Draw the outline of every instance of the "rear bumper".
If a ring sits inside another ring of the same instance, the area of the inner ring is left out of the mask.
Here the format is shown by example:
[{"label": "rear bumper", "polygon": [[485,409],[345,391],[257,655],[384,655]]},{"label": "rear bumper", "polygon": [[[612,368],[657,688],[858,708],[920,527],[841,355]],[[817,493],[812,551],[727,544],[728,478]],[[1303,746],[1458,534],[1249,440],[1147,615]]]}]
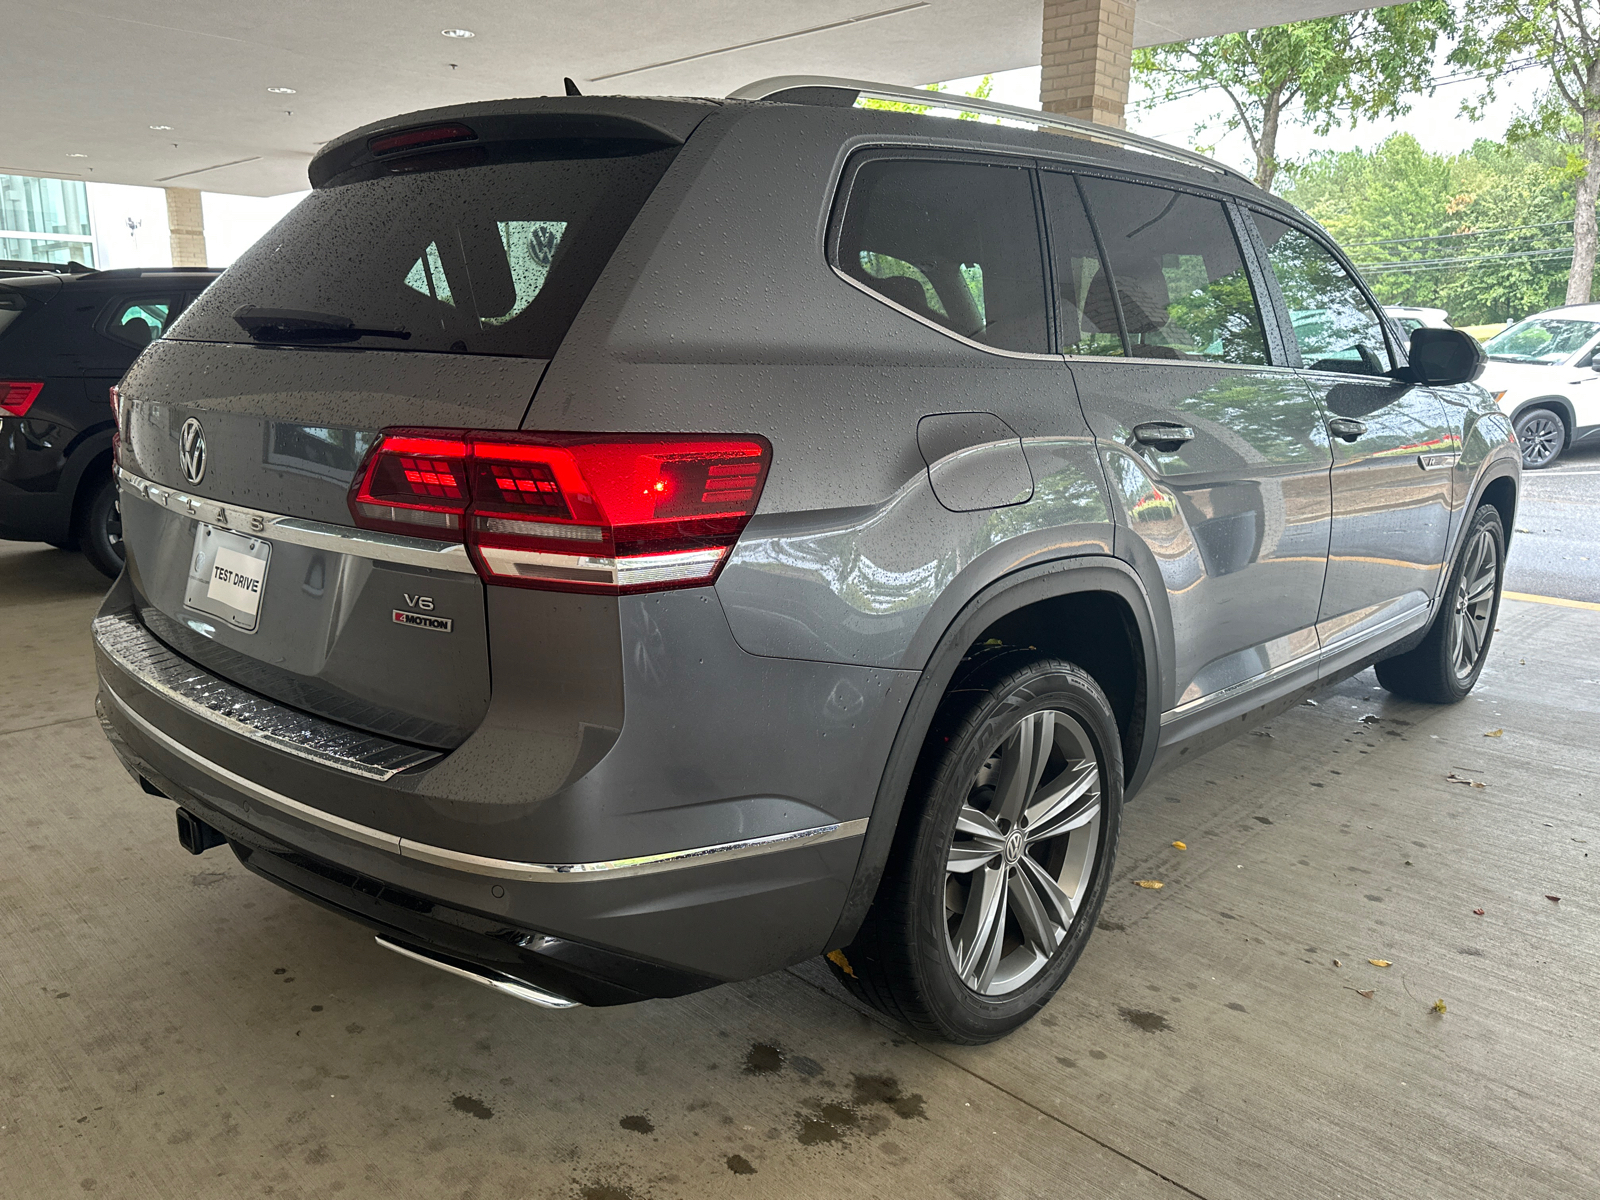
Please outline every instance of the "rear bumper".
[{"label": "rear bumper", "polygon": [[[504,736],[492,742],[492,758],[476,757],[474,743],[380,781],[307,756],[239,725],[276,713],[316,722],[248,692],[248,712],[231,699],[209,715],[152,685],[97,636],[101,722],[129,771],[224,833],[248,868],[313,901],[359,919],[399,942],[503,972],[583,1003],[606,1004],[683,992],[776,969],[824,950],[855,868],[876,776],[862,779],[864,796],[826,805],[792,804],[795,823],[775,830],[772,794],[722,798],[680,760],[712,752],[686,736],[656,763],[629,762],[629,732],[638,728],[647,748],[663,745],[651,723],[682,716],[662,700],[694,701],[684,682],[657,678],[654,699],[643,685],[629,693],[629,720],[615,746],[569,787],[539,803],[546,829],[508,813],[490,853],[481,834],[467,851],[439,841],[449,823],[405,820],[409,811],[464,809],[479,798],[469,793],[459,804],[424,793],[430,778],[477,779],[486,793],[494,771],[517,771]],[[747,728],[713,728],[714,737],[745,746],[786,732],[772,728],[769,696],[742,706],[752,714]],[[650,811],[657,845],[640,845],[640,829],[627,816]],[[703,809],[719,813],[719,828],[744,836],[704,839]],[[721,673],[717,685],[762,694],[762,678],[739,680]],[[801,705],[834,694],[815,679],[793,699]],[[125,583],[109,595],[103,617],[125,615]],[[746,667],[766,672],[769,662],[739,653]],[[243,691],[212,676],[216,696]],[[880,714],[891,735],[899,706]],[[831,765],[818,760],[812,772],[827,782]],[[818,822],[849,804],[861,811]],[[541,744],[531,738],[523,752],[537,757]],[[578,831],[563,839],[558,818]],[[660,676],[660,658],[642,665]],[[690,597],[697,620],[707,610]]]}]

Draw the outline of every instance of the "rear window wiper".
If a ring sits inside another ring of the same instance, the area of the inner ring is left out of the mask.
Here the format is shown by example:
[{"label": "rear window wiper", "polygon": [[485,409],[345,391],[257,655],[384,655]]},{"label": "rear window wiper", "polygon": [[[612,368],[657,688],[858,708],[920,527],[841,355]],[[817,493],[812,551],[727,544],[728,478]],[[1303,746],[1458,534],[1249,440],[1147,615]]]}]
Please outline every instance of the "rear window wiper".
[{"label": "rear window wiper", "polygon": [[354,341],[364,337],[381,337],[408,340],[412,335],[404,329],[378,329],[357,327],[352,319],[334,314],[292,309],[274,309],[246,306],[235,311],[233,318],[254,340],[265,342],[321,342],[332,343]]}]

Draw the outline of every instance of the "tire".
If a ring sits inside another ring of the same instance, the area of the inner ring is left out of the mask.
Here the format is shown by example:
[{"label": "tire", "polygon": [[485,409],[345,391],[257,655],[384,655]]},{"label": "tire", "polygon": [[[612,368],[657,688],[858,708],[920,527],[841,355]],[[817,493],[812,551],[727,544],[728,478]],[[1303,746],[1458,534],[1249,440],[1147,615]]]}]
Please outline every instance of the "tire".
[{"label": "tire", "polygon": [[81,510],[74,537],[86,559],[109,578],[116,578],[122,571],[124,558],[121,521],[117,487],[114,479],[107,477],[95,484]]},{"label": "tire", "polygon": [[1567,433],[1566,426],[1560,415],[1548,408],[1533,408],[1519,415],[1515,420],[1514,429],[1524,468],[1530,470],[1541,469],[1554,463],[1565,448]]},{"label": "tire", "polygon": [[1105,897],[1119,831],[1122,796],[1122,763],[1116,715],[1094,678],[1075,664],[1015,651],[988,658],[953,686],[932,725],[875,901],[853,943],[828,957],[836,973],[856,996],[912,1028],[963,1044],[989,1043],[1026,1022],[1055,994],[1081,954]]},{"label": "tire", "polygon": [[1453,704],[1465,698],[1477,682],[1492,642],[1504,575],[1505,537],[1498,510],[1485,504],[1475,512],[1443,594],[1444,600],[1427,634],[1415,649],[1375,664],[1378,681],[1388,691],[1403,698],[1437,704]]}]

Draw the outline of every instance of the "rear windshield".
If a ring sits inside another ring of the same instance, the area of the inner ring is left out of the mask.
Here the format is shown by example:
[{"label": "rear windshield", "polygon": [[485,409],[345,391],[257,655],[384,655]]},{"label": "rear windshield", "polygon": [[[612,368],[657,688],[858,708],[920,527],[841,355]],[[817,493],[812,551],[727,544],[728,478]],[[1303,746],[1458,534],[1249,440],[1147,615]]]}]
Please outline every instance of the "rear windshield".
[{"label": "rear windshield", "polygon": [[172,328],[170,338],[248,343],[252,337],[233,317],[244,307],[348,318],[356,329],[407,333],[407,338],[369,334],[346,343],[369,348],[550,358],[610,256],[672,159],[676,148],[610,156],[544,159],[395,175],[314,191],[211,285]]}]

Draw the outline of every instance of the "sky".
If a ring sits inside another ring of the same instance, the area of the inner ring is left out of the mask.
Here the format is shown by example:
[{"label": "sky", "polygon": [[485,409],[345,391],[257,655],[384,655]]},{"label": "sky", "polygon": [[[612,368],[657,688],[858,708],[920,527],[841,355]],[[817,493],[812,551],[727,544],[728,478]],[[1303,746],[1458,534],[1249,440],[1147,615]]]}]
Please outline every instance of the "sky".
[{"label": "sky", "polygon": [[[1462,101],[1477,99],[1484,81],[1473,78],[1438,84],[1433,95],[1415,98],[1410,113],[1395,120],[1340,126],[1319,139],[1308,127],[1286,123],[1279,135],[1279,160],[1296,160],[1319,150],[1371,149],[1396,132],[1410,132],[1427,150],[1454,155],[1467,149],[1479,138],[1501,139],[1518,113],[1531,107],[1549,78],[1535,68],[1507,75],[1497,82],[1497,97],[1482,121],[1472,122],[1458,114]],[[1153,104],[1148,90],[1135,82],[1130,95],[1128,123],[1129,130],[1192,149],[1205,149],[1222,162],[1253,176],[1254,158],[1243,132],[1224,134],[1221,120],[1229,103],[1220,92]],[[1040,69],[1035,67],[994,74],[991,100],[1038,109]],[[970,92],[981,82],[981,76],[947,82],[951,92]],[[1435,70],[1435,79],[1457,74],[1442,62]],[[1197,125],[1209,119],[1208,132],[1196,134]]]}]

